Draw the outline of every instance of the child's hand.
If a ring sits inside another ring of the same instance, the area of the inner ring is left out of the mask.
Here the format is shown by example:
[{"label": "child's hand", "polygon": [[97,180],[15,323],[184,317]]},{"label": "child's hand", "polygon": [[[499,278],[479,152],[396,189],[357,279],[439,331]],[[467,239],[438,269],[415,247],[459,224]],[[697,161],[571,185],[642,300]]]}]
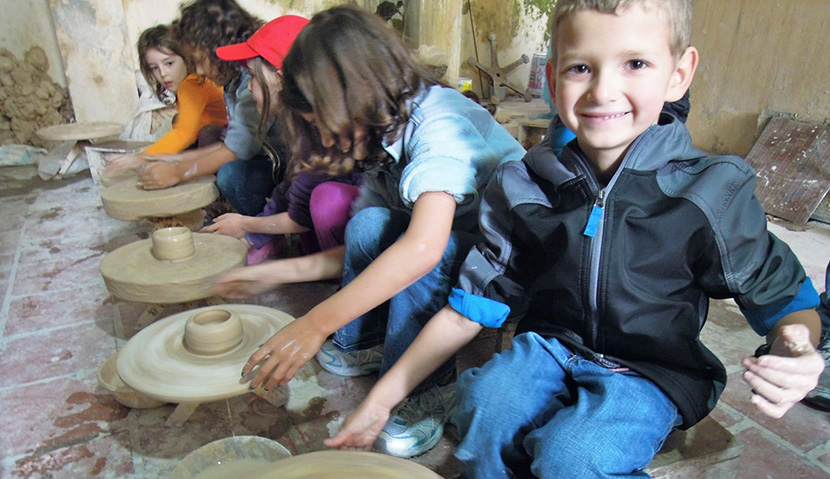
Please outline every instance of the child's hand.
[{"label": "child's hand", "polygon": [[256,351],[251,356],[242,370],[243,377],[251,377],[250,386],[254,388],[263,387],[268,390],[278,385],[285,385],[296,373],[305,364],[319,351],[328,335],[317,331],[300,318],[283,327]]},{"label": "child's hand", "polygon": [[140,175],[140,180],[144,189],[149,190],[154,190],[167,188],[176,185],[182,181],[177,170],[177,164],[165,161],[151,161],[145,165]]},{"label": "child's hand", "polygon": [[328,447],[341,449],[358,448],[366,448],[372,446],[389,418],[390,414],[390,408],[371,403],[370,399],[366,399],[346,419],[338,434],[332,438],[324,440],[324,444]]},{"label": "child's hand", "polygon": [[128,170],[134,170],[145,164],[147,160],[143,156],[132,154],[125,154],[117,156],[110,160],[105,169],[104,174],[111,175]]},{"label": "child's hand", "polygon": [[771,417],[780,418],[795,404],[803,399],[807,393],[816,387],[820,375],[824,369],[824,361],[811,344],[807,327],[800,324],[791,324],[781,328],[779,335],[774,342],[770,354],[756,358],[752,357],[744,358],[742,363],[746,369],[742,376],[753,390],[751,401],[760,411]]},{"label": "child's hand", "polygon": [[248,217],[237,213],[227,213],[215,218],[213,224],[204,227],[201,231],[204,232],[213,232],[241,239],[249,232],[246,227]]},{"label": "child's hand", "polygon": [[221,297],[238,299],[245,298],[265,292],[275,286],[270,280],[273,275],[269,273],[269,266],[263,265],[257,265],[233,269],[220,278],[212,287],[213,294]]}]

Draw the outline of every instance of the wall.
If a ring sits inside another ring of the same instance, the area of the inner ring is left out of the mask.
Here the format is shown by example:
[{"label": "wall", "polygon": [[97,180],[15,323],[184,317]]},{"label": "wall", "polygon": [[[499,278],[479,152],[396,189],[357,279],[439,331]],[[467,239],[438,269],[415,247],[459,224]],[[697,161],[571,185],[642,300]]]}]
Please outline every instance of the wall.
[{"label": "wall", "polygon": [[[172,0],[34,0],[23,2],[15,0],[0,0],[0,7],[6,16],[0,26],[0,47],[8,48],[20,58],[31,45],[40,45],[50,59],[50,71],[56,82],[69,87],[77,121],[113,121],[125,123],[132,117],[136,102],[135,78],[137,67],[135,44],[141,31],[158,23],[168,23],[179,15],[179,2]],[[469,12],[473,12],[479,58],[483,64],[490,65],[490,53],[486,38],[491,31],[497,35],[499,64],[503,67],[525,54],[530,58],[535,51],[545,51],[546,13],[554,0],[411,0],[407,1],[419,4],[421,10],[420,43],[437,46],[447,53],[449,66],[445,80],[454,85],[460,75],[478,79],[477,71],[466,65],[467,57],[476,57]],[[310,16],[315,12],[349,0],[237,0],[245,9],[265,20],[289,13]],[[511,73],[509,80],[523,87],[527,85],[529,65],[523,65]],[[356,0],[352,2],[373,10],[381,0]]]},{"label": "wall", "polygon": [[691,41],[701,51],[701,62],[691,90],[692,109],[688,124],[696,144],[705,150],[745,156],[758,138],[769,111],[792,113],[804,121],[821,122],[830,117],[830,5],[827,0],[694,0],[695,16]]},{"label": "wall", "polygon": [[45,52],[49,61],[49,68],[48,72],[52,80],[65,87],[66,83],[63,64],[59,53],[57,40],[49,11],[48,0],[0,0],[0,12],[3,12],[3,19],[0,23],[0,48],[5,48],[12,52],[18,60],[22,60],[24,55],[31,47],[40,46]]}]

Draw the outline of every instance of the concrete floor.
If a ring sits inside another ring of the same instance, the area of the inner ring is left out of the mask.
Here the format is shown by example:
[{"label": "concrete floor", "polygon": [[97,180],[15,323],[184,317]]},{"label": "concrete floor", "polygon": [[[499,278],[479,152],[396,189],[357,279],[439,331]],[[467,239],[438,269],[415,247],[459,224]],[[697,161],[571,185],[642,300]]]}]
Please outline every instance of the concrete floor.
[{"label": "concrete floor", "polygon": [[[0,367],[0,418],[3,432],[0,436],[0,478],[136,478],[163,477],[184,456],[208,442],[234,435],[258,435],[277,440],[295,454],[323,449],[322,443],[371,386],[373,378],[342,379],[322,371],[312,360],[289,386],[289,401],[279,409],[254,394],[200,405],[182,427],[167,424],[174,405],[145,410],[123,408],[97,381],[98,367],[136,333],[136,320],[147,305],[112,302],[97,267],[104,254],[148,234],[144,226],[107,218],[88,172],[59,182],[45,182],[34,176],[32,167],[4,167],[0,169]],[[830,478],[830,413],[799,404],[782,420],[771,420],[755,412],[749,402],[749,391],[740,379],[740,359],[761,343],[731,303],[714,300],[711,316],[703,333],[705,343],[724,361],[731,378],[713,417],[746,445],[740,463],[740,478]],[[770,228],[793,247],[818,288],[823,289],[825,267],[830,256],[830,228],[820,222],[789,229],[785,224],[771,224]],[[287,286],[249,301],[300,315],[334,291],[330,282]],[[457,476],[460,467],[450,453],[455,440],[450,427],[438,448],[414,460],[449,478]]]}]

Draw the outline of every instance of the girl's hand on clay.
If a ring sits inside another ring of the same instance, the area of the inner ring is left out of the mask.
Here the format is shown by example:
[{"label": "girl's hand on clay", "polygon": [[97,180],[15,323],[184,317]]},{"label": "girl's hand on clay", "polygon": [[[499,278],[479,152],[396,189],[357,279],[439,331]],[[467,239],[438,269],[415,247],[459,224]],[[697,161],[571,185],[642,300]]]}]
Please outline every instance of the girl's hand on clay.
[{"label": "girl's hand on clay", "polygon": [[263,387],[268,390],[278,385],[284,385],[295,375],[297,371],[311,359],[320,349],[327,337],[326,333],[318,332],[307,324],[308,322],[299,318],[284,327],[274,335],[256,351],[251,356],[242,370],[243,377],[251,377],[250,387],[254,388]]},{"label": "girl's hand on clay", "polygon": [[324,446],[341,449],[362,448],[367,448],[372,446],[389,418],[390,414],[390,408],[371,403],[370,399],[366,399],[359,405],[357,409],[348,416],[337,435],[324,441]]},{"label": "girl's hand on clay", "polygon": [[167,188],[175,185],[183,181],[179,176],[177,169],[177,164],[165,161],[151,161],[146,164],[143,169],[140,176],[140,180],[144,189],[149,190],[154,190]]},{"label": "girl's hand on clay", "polygon": [[810,342],[808,328],[800,324],[791,324],[782,327],[777,338],[773,343],[770,354],[758,358],[750,357],[743,359],[742,364],[746,369],[742,377],[752,388],[751,402],[763,413],[771,417],[780,418],[795,404],[803,399],[817,384],[825,365],[823,359]]},{"label": "girl's hand on clay", "polygon": [[246,227],[247,221],[249,217],[236,213],[227,213],[215,218],[213,224],[204,227],[201,231],[204,232],[213,232],[240,239],[244,237],[249,232]]},{"label": "girl's hand on clay", "polygon": [[134,170],[144,165],[147,161],[144,156],[132,154],[123,154],[125,155],[120,155],[112,159],[105,168],[105,174],[111,175],[128,170]]},{"label": "girl's hand on clay", "polygon": [[269,267],[266,265],[256,265],[231,270],[217,281],[212,288],[213,294],[221,297],[238,299],[245,298],[265,292],[275,286],[269,280],[273,275],[269,273]]}]

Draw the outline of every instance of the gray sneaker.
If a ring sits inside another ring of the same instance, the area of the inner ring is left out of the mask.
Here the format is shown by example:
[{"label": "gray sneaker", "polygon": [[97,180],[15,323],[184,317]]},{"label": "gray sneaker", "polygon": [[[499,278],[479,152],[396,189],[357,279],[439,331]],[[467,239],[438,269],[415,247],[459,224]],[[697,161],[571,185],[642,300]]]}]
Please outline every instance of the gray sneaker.
[{"label": "gray sneaker", "polygon": [[380,371],[383,358],[383,349],[382,344],[369,349],[352,352],[342,352],[333,344],[331,340],[326,340],[323,344],[320,350],[316,355],[316,359],[323,368],[332,373],[340,376],[353,377],[366,375]]},{"label": "gray sneaker", "polygon": [[825,361],[825,368],[820,377],[817,387],[807,394],[804,400],[807,403],[820,408],[830,410],[830,329],[823,330],[817,350],[821,354]]},{"label": "gray sneaker", "polygon": [[408,458],[421,455],[434,448],[442,437],[444,424],[455,407],[455,382],[445,386],[436,386],[424,392],[410,397],[394,410],[392,415],[378,437],[375,446],[378,451],[397,457]]}]

